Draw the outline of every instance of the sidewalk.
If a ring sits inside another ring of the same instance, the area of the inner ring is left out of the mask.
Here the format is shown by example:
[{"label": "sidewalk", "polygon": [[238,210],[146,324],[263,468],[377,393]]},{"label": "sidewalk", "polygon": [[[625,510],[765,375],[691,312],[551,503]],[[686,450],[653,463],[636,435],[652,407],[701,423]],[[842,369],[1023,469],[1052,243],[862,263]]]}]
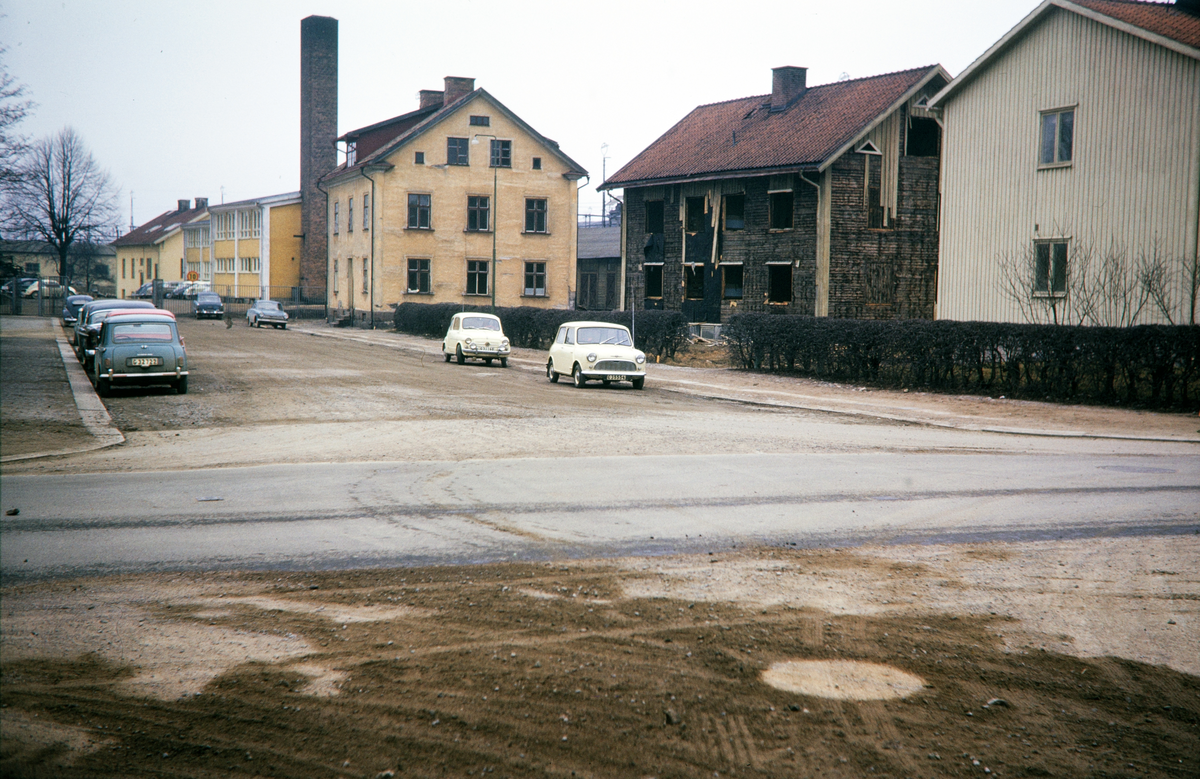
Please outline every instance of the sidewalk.
[{"label": "sidewalk", "polygon": [[[1111,408],[1069,405],[976,396],[894,391],[836,384],[805,379],[725,369],[697,368],[650,364],[646,386],[699,397],[780,408],[793,408],[882,419],[898,422],[1004,434],[1200,443],[1200,418],[1186,414],[1172,414]],[[323,323],[295,322],[288,328],[317,337],[336,338],[421,353],[441,360],[440,342],[387,330],[363,330],[330,327]],[[509,366],[539,373],[545,370],[545,352],[528,349],[514,349]]]}]

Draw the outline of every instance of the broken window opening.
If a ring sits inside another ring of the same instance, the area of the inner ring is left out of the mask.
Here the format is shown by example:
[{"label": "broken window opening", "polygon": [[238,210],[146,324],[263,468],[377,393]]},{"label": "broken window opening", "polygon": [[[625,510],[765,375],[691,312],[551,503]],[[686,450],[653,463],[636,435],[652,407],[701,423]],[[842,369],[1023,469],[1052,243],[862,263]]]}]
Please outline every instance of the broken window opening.
[{"label": "broken window opening", "polygon": [[652,234],[664,232],[664,205],[662,200],[646,202],[646,232]]},{"label": "broken window opening", "polygon": [[886,227],[884,207],[880,203],[881,195],[879,186],[869,186],[867,190],[867,205],[868,229],[882,229]]},{"label": "broken window opening", "polygon": [[792,191],[770,192],[770,208],[769,223],[771,229],[791,229],[793,225],[794,195]]},{"label": "broken window opening", "polygon": [[792,289],[792,265],[788,264],[776,264],[768,265],[768,286],[767,299],[769,303],[789,303],[793,300]]},{"label": "broken window opening", "polygon": [[743,266],[739,264],[721,264],[723,296],[726,299],[741,299],[743,296]]},{"label": "broken window opening", "polygon": [[686,212],[686,231],[690,233],[696,233],[704,231],[705,227],[705,198],[701,197],[688,197],[685,204]]},{"label": "broken window opening", "polygon": [[745,196],[741,194],[724,195],[724,226],[726,230],[743,230],[745,227],[745,219],[744,215],[745,207]]},{"label": "broken window opening", "polygon": [[645,297],[659,299],[663,298],[663,264],[648,264],[644,266],[645,280]]},{"label": "broken window opening", "polygon": [[704,297],[704,266],[700,265],[690,265],[684,267],[685,294],[685,298],[689,300],[702,300]]},{"label": "broken window opening", "polygon": [[940,148],[940,128],[935,120],[915,117],[910,119],[906,143],[906,155],[913,157],[938,157]]}]

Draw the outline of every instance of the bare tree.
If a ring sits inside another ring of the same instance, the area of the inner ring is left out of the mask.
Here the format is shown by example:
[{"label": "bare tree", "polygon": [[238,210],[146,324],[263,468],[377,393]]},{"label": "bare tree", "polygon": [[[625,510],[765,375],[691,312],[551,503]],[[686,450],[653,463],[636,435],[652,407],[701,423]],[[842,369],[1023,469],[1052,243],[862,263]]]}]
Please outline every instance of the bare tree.
[{"label": "bare tree", "polygon": [[0,187],[4,187],[14,180],[19,162],[28,147],[27,138],[15,131],[17,127],[33,109],[34,103],[26,97],[26,87],[9,74],[2,58],[8,49],[0,46]]},{"label": "bare tree", "polygon": [[4,205],[15,233],[27,239],[44,241],[52,246],[58,256],[59,274],[69,280],[73,275],[73,243],[87,236],[113,234],[118,216],[117,191],[108,173],[99,166],[75,131],[68,127],[53,136],[32,143],[19,165],[17,178],[4,191]]},{"label": "bare tree", "polygon": [[[1122,246],[1111,240],[1105,249],[1098,249],[1095,243],[1083,238],[1071,241],[1069,261],[1061,287],[1053,289],[1038,275],[1047,273],[1045,258],[1039,264],[1036,247],[1001,254],[997,259],[999,272],[998,285],[1001,294],[1015,305],[1025,321],[1035,323],[1127,327],[1145,321],[1150,310],[1156,310],[1163,319],[1173,324],[1180,309],[1176,304],[1173,275],[1184,268],[1166,256],[1157,242],[1133,256]],[[1192,315],[1194,321],[1196,291],[1200,280],[1200,267],[1192,268]]]}]

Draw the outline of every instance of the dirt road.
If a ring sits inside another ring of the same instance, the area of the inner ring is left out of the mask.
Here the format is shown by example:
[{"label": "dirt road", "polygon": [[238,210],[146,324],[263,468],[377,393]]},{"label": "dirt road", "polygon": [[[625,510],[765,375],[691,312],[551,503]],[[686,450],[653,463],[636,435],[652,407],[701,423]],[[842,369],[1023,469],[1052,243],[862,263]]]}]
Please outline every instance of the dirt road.
[{"label": "dirt road", "polygon": [[[793,548],[723,549],[688,557],[311,573],[173,574],[50,582],[4,589],[0,603],[0,772],[5,776],[572,777],[823,776],[1199,776],[1200,765],[1200,536],[1064,539],[1035,543],[808,550]],[[432,459],[539,454],[651,453],[667,441],[680,452],[711,450],[713,403],[724,411],[722,447],[735,451],[943,450],[1098,447],[1117,454],[1179,444],[1023,438],[707,400],[664,389],[583,391],[550,385],[530,370],[448,366],[409,344],[389,348],[293,333],[184,322],[195,373],[190,395],[124,393],[108,405],[129,443],[113,450],[7,465],[4,473],[159,470],[276,461]],[[743,391],[798,392],[794,386],[750,383]],[[1178,430],[1181,419],[1154,422]]]}]

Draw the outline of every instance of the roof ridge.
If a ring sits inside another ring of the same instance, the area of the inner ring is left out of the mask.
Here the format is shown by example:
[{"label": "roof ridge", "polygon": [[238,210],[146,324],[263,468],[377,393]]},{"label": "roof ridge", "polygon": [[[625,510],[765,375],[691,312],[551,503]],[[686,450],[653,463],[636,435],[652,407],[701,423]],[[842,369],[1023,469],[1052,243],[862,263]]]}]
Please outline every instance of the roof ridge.
[{"label": "roof ridge", "polygon": [[[907,73],[922,72],[938,67],[937,63],[928,65],[903,69],[867,76],[847,79],[808,86],[805,91],[820,89],[858,82],[868,81]],[[729,104],[741,101],[757,99],[763,100],[771,98],[770,92],[759,95],[752,95],[697,105],[696,109]]]}]

